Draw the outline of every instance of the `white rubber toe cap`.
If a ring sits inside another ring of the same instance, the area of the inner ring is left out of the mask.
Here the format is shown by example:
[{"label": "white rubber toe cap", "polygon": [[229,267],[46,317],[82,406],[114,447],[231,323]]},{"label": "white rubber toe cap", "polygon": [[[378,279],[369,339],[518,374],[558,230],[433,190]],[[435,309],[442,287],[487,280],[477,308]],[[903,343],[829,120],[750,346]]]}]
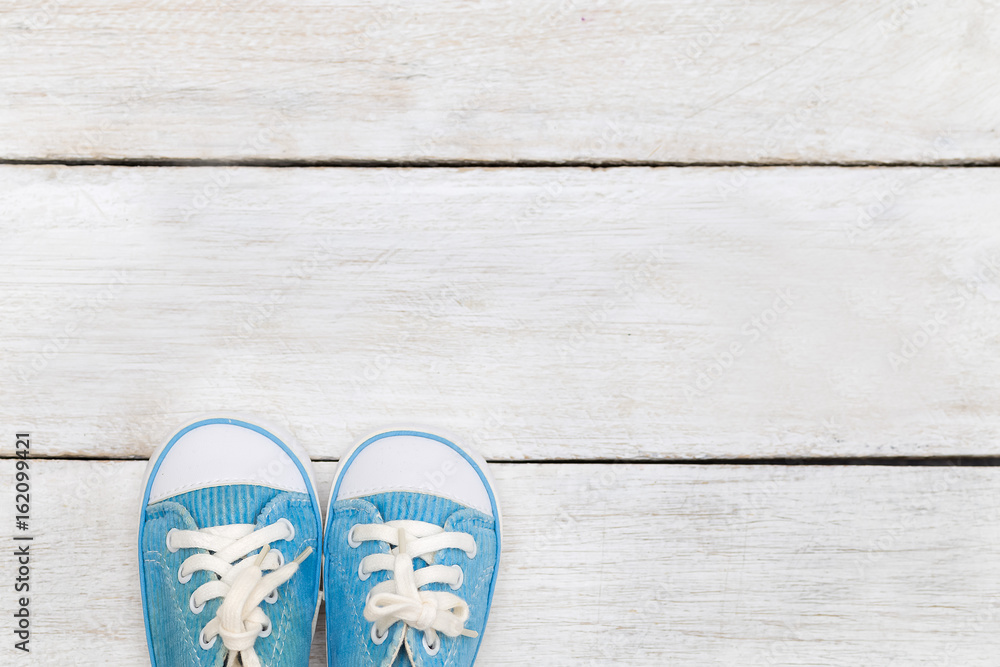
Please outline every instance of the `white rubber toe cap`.
[{"label": "white rubber toe cap", "polygon": [[211,423],[194,426],[163,449],[151,483],[148,502],[153,503],[188,491],[215,486],[239,484],[260,485],[287,491],[307,493],[307,483],[295,462],[283,448],[267,436],[249,427],[231,423]]},{"label": "white rubber toe cap", "polygon": [[489,492],[475,467],[461,452],[439,441],[418,435],[387,435],[359,448],[352,453],[341,476],[336,500],[356,498],[387,492],[414,492],[431,494],[447,498],[487,514],[492,514]]}]

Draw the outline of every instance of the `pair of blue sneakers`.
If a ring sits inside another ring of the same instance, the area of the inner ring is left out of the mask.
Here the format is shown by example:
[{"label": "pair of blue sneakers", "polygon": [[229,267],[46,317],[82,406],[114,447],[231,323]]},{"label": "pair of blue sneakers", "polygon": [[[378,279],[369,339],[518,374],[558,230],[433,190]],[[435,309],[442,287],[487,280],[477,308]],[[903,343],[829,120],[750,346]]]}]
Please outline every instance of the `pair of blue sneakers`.
[{"label": "pair of blue sneakers", "polygon": [[321,601],[320,582],[326,597],[327,660],[330,667],[472,667],[478,652],[496,584],[501,544],[501,520],[491,477],[482,458],[452,440],[414,428],[383,431],[360,442],[341,459],[332,487],[324,526],[310,459],[291,437],[237,418],[208,418],[186,425],[154,453],[147,469],[139,523],[140,576],[148,646],[152,667],[306,667]]}]

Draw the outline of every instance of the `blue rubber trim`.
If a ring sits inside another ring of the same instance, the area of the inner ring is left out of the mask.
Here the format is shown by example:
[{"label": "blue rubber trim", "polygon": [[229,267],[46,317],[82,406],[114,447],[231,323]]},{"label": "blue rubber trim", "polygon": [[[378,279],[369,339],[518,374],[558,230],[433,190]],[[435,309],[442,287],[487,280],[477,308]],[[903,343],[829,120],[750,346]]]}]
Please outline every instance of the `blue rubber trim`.
[{"label": "blue rubber trim", "polygon": [[[375,435],[365,441],[355,449],[349,458],[342,465],[337,474],[337,481],[332,491],[330,508],[336,500],[344,476],[340,471],[348,468],[361,451],[371,444],[383,438],[397,436],[412,436],[421,437],[436,441],[447,446],[462,456],[473,468],[483,483],[489,496],[495,524],[495,529],[497,541],[495,567],[489,591],[487,608],[484,618],[484,630],[490,614],[499,571],[502,537],[499,523],[500,517],[492,486],[485,474],[476,461],[463,448],[443,437],[429,433],[411,430],[396,430]],[[327,515],[326,529],[329,530],[333,514],[331,510]],[[473,659],[473,664],[481,646],[481,640]],[[328,650],[328,665],[332,667],[331,656]],[[324,591],[327,587],[324,573]],[[327,624],[331,617],[327,614]]]},{"label": "blue rubber trim", "polygon": [[[152,483],[163,460],[174,444],[185,434],[198,427],[216,424],[228,424],[242,427],[265,436],[281,448],[295,464],[306,483],[316,518],[318,544],[322,547],[323,539],[321,511],[313,484],[307,472],[296,454],[283,442],[264,428],[237,419],[223,418],[213,418],[196,422],[187,426],[173,436],[160,453],[149,475],[142,500],[138,544],[141,598],[143,608],[144,622],[151,667],[156,667],[149,622],[149,615],[146,611],[146,583],[143,550],[143,538],[146,519],[146,512]],[[316,562],[317,580],[321,579],[322,555]],[[321,547],[320,554],[324,551]]]}]

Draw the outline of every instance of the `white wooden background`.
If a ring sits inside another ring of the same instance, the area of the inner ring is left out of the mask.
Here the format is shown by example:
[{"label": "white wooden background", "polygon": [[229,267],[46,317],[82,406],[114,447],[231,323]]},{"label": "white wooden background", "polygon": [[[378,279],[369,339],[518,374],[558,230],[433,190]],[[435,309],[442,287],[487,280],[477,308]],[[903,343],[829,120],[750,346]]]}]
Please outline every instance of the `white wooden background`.
[{"label": "white wooden background", "polygon": [[[720,0],[438,2],[433,7],[381,2],[37,0],[0,7],[0,425],[0,537],[10,552],[14,433],[33,435],[34,631],[30,656],[12,649],[13,561],[0,558],[3,665],[144,664],[133,526],[144,458],[177,424],[196,414],[226,409],[258,415],[292,430],[316,459],[325,486],[341,453],[357,437],[388,422],[429,421],[461,433],[495,464],[507,521],[504,572],[480,665],[839,665],[996,667],[1000,619],[1000,452],[1000,77],[1000,7],[996,2],[897,0],[889,3]],[[312,664],[324,664],[322,634]]]},{"label": "white wooden background", "polygon": [[305,5],[274,0],[146,0],[35,0],[16,3],[6,11],[0,35],[5,67],[0,68],[2,154],[18,159],[58,159],[91,157],[350,160],[732,161],[773,162],[995,160],[1000,153],[996,122],[1000,109],[1000,24],[995,1],[892,0],[888,1],[794,0],[779,3],[744,0],[510,0],[503,2],[443,0],[430,7],[393,0],[315,0]]}]

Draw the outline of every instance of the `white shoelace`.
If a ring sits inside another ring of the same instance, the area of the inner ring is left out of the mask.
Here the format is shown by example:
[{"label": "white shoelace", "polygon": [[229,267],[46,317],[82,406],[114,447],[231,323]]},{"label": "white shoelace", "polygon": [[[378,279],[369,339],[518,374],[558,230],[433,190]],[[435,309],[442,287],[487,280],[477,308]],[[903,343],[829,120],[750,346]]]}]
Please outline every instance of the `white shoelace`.
[{"label": "white shoelace", "polygon": [[[289,521],[283,519],[271,525],[255,530],[253,524],[236,524],[193,530],[172,529],[166,536],[167,547],[171,552],[183,548],[203,549],[210,553],[198,553],[185,559],[178,572],[178,580],[185,584],[196,571],[211,571],[218,577],[198,587],[191,595],[189,605],[192,613],[199,614],[208,600],[223,598],[215,617],[204,626],[199,638],[202,649],[210,649],[219,636],[228,650],[227,667],[234,667],[238,656],[243,667],[262,667],[253,647],[258,636],[269,636],[271,629],[270,621],[259,605],[266,599],[273,603],[277,598],[277,589],[295,574],[300,564],[312,551],[311,546],[305,549],[291,562],[285,563],[280,551],[270,549],[271,542],[292,539],[295,530]],[[249,552],[261,549],[259,554],[248,557]]]},{"label": "white shoelace", "polygon": [[[373,623],[372,638],[377,644],[385,640],[390,626],[400,621],[424,633],[425,648],[432,654],[439,650],[438,631],[450,637],[464,636],[477,637],[479,633],[463,628],[470,615],[468,604],[458,596],[447,592],[419,590],[425,585],[442,582],[458,590],[465,576],[460,565],[447,566],[433,564],[438,550],[453,548],[462,550],[472,559],[476,554],[475,539],[467,533],[447,532],[438,525],[416,521],[392,521],[382,524],[359,524],[352,527],[348,538],[353,547],[367,541],[382,541],[393,547],[390,554],[373,554],[362,558],[358,574],[363,581],[377,571],[391,571],[394,577],[371,588],[364,610],[365,619]],[[428,564],[416,571],[413,566],[414,558],[420,558]]]}]

